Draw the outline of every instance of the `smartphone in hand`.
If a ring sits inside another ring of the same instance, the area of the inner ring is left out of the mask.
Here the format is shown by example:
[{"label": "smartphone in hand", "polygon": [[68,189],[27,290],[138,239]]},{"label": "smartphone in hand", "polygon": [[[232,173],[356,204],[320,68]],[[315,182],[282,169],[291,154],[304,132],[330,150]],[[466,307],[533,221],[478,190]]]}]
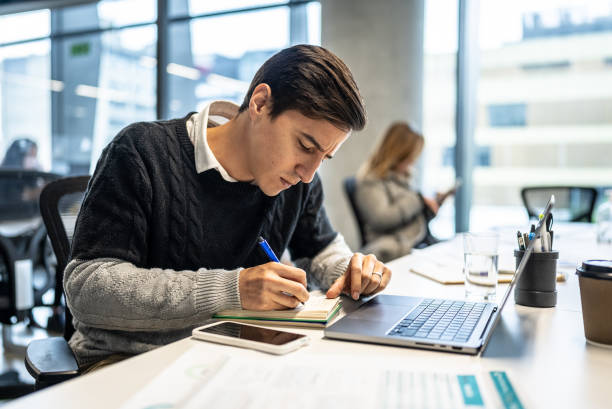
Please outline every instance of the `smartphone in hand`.
[{"label": "smartphone in hand", "polygon": [[454,185],[446,191],[441,193],[437,193],[436,196],[436,200],[440,206],[449,196],[450,196],[455,194],[457,190],[462,184],[462,179],[458,177],[455,181]]}]

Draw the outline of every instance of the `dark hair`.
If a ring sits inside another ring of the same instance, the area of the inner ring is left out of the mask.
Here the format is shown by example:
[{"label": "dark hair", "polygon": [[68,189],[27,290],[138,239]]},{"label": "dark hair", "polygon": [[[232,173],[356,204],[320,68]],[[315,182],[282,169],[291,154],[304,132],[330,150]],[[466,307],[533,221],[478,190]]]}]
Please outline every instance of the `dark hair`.
[{"label": "dark hair", "polygon": [[2,164],[3,167],[9,167],[22,168],[24,160],[28,153],[32,148],[37,148],[37,144],[32,140],[28,138],[18,138],[13,141],[7,150],[4,158]]},{"label": "dark hair", "polygon": [[272,95],[272,108],[269,116],[273,119],[286,110],[296,110],[306,117],[313,119],[323,119],[344,130],[362,130],[366,122],[365,108],[358,88],[348,67],[334,54],[322,47],[310,45],[297,45],[280,51],[271,57],[262,65],[253,78],[239,111],[243,112],[247,109],[254,90],[257,85],[264,83],[270,86]]}]

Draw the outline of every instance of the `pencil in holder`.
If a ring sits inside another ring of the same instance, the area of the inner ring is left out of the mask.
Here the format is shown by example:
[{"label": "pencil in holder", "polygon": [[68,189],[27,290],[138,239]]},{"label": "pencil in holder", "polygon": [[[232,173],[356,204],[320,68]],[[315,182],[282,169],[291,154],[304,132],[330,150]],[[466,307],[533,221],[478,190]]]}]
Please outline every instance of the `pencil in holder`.
[{"label": "pencil in holder", "polygon": [[[559,254],[556,250],[549,252],[533,252],[526,264],[523,272],[516,284],[514,292],[515,303],[522,305],[536,307],[555,307],[557,299],[556,283],[557,263]],[[514,253],[517,268],[524,254],[524,250],[515,250]]]}]

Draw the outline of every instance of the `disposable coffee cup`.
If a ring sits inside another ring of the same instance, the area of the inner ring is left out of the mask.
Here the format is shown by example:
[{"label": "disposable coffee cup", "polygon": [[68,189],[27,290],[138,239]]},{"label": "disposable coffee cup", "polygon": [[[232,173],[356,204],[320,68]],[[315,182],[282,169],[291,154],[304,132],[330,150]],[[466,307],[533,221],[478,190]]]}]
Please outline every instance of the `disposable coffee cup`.
[{"label": "disposable coffee cup", "polygon": [[[516,284],[514,292],[515,303],[522,305],[534,307],[555,307],[557,299],[556,283],[557,267],[557,261],[559,254],[556,250],[549,252],[532,252],[523,272]],[[524,254],[524,250],[515,250],[514,255],[516,259],[516,267],[518,268]]]},{"label": "disposable coffee cup", "polygon": [[576,274],[579,278],[580,293],[581,297],[583,319],[585,336],[588,341],[600,344],[612,345],[612,260],[587,260],[577,269]]}]

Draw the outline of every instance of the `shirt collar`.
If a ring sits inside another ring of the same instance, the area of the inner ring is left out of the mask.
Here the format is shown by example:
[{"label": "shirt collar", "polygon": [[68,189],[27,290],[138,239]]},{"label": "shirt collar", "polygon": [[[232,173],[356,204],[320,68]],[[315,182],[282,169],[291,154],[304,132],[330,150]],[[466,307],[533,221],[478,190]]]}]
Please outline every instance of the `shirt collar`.
[{"label": "shirt collar", "polygon": [[229,175],[229,174],[218,161],[209,146],[207,139],[207,128],[221,125],[234,117],[238,114],[238,105],[228,101],[214,101],[207,105],[198,113],[191,116],[187,121],[187,128],[190,139],[194,145],[195,163],[197,173],[201,173],[211,169],[216,169],[221,175],[224,180],[232,182],[238,181]]}]

